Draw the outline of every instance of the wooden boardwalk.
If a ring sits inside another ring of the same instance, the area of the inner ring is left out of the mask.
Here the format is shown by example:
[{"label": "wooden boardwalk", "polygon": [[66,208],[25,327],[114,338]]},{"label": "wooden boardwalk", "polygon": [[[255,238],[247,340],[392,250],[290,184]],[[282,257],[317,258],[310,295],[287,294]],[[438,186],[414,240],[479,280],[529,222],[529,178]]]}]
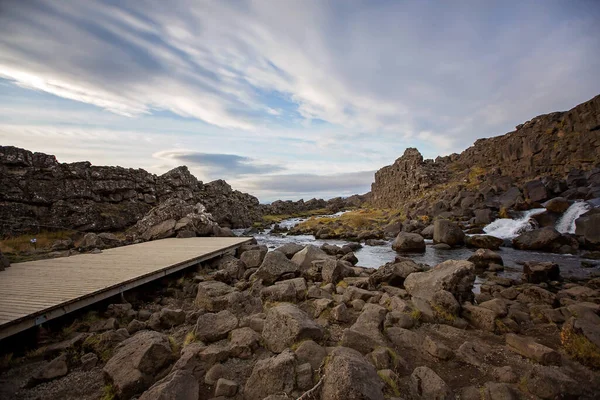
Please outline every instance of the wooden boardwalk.
[{"label": "wooden boardwalk", "polygon": [[13,264],[10,268],[0,272],[0,339],[4,338],[52,319],[89,305],[198,263],[222,255],[253,239],[245,237],[201,237],[203,238],[166,239],[104,250],[98,254],[86,254]]}]

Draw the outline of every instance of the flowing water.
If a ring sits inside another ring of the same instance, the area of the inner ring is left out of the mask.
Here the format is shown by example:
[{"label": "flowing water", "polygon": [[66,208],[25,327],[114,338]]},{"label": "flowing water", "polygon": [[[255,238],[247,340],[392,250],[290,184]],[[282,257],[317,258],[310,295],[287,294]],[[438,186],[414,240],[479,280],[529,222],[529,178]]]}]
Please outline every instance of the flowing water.
[{"label": "flowing water", "polygon": [[525,211],[521,217],[517,219],[501,218],[494,221],[488,225],[483,229],[486,234],[503,239],[511,239],[527,231],[537,228],[537,222],[532,217],[545,211],[545,208],[537,208],[531,210]]},{"label": "flowing water", "polygon": [[[563,276],[580,277],[588,277],[593,272],[600,271],[599,267],[587,268],[581,268],[581,258],[577,256],[516,250],[510,247],[502,247],[497,252],[503,258],[506,269],[505,275],[518,278],[522,270],[521,264],[525,261],[549,261],[557,263],[560,267]],[[271,250],[289,242],[304,245],[311,244],[317,246],[327,243],[342,246],[349,242],[342,240],[330,239],[326,240],[316,239],[311,235],[288,236],[284,234],[271,234],[270,228],[261,233],[254,235],[259,244],[264,244]],[[473,253],[474,249],[462,248],[447,250],[437,249],[431,246],[432,241],[426,240],[427,244],[425,253],[403,254],[416,262],[423,263],[433,266],[450,259],[468,259]],[[359,261],[358,265],[370,268],[376,268],[388,262],[393,261],[397,253],[391,249],[391,240],[380,246],[373,246],[365,245],[354,253]],[[535,228],[529,225],[531,216],[544,210],[537,209],[525,212],[523,216],[516,220],[504,220],[494,228],[494,232],[500,232],[502,238],[510,238],[509,232],[517,232]],[[291,228],[305,219],[302,218],[292,218],[278,223],[282,227]],[[237,230],[238,235],[244,230]]]},{"label": "flowing water", "polygon": [[562,216],[557,222],[556,226],[556,230],[561,233],[575,233],[575,222],[577,218],[591,209],[593,207],[588,203],[583,201],[579,201],[572,204],[565,212]]}]

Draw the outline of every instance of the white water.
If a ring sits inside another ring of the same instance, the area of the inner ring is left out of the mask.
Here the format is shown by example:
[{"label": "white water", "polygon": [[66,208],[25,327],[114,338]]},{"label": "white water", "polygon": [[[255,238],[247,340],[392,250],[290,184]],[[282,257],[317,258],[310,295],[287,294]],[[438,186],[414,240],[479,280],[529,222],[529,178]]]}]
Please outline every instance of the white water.
[{"label": "white water", "polygon": [[561,233],[575,233],[575,221],[583,214],[591,209],[591,206],[585,202],[582,201],[574,203],[568,208],[557,222],[556,225],[556,230]]},{"label": "white water", "polygon": [[511,219],[507,218],[497,219],[483,228],[485,233],[502,239],[511,239],[527,231],[534,230],[537,226],[537,222],[532,217],[545,211],[545,208],[537,208],[531,210],[525,211],[519,219]]}]

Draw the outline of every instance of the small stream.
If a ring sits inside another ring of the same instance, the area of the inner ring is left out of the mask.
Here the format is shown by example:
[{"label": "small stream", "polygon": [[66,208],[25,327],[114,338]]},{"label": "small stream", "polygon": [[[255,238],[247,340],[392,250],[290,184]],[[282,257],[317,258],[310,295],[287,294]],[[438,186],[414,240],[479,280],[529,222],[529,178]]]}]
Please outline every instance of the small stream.
[{"label": "small stream", "polygon": [[[585,278],[600,272],[600,267],[586,268],[581,267],[582,257],[575,255],[567,255],[519,250],[508,247],[501,247],[497,252],[503,259],[506,270],[503,275],[510,277],[518,278],[522,270],[521,262],[530,261],[549,261],[559,264],[563,277]],[[264,244],[271,250],[290,242],[305,245],[311,244],[317,246],[327,243],[342,246],[350,242],[344,240],[332,239],[316,239],[311,235],[288,236],[284,234],[271,234],[270,228],[263,232],[254,235],[259,244]],[[416,262],[433,266],[450,259],[468,259],[476,249],[470,249],[465,247],[449,250],[435,249],[431,240],[426,240],[427,245],[425,253],[405,253],[401,256],[409,257]],[[398,253],[391,249],[392,239],[381,246],[371,246],[364,244],[355,254],[359,261],[357,265],[369,268],[377,268],[393,260]],[[514,220],[507,219],[494,221],[491,225],[497,224],[488,230],[488,226],[485,231],[505,239],[509,239],[526,230],[534,228],[529,218],[539,212],[539,210],[529,210],[521,218]],[[302,218],[291,218],[278,223],[282,227],[291,228],[306,219]],[[596,260],[587,260],[593,264],[598,264]],[[244,230],[236,230],[236,234],[241,234]],[[326,217],[339,216],[340,212]]]}]

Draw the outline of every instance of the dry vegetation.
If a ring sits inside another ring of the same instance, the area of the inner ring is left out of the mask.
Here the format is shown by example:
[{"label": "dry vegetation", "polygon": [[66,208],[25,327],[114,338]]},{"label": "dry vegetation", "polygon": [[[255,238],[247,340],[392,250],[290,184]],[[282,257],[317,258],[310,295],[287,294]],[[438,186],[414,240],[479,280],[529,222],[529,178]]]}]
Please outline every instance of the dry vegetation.
[{"label": "dry vegetation", "polygon": [[[0,241],[0,250],[4,253],[13,254],[46,249],[50,249],[55,241],[71,238],[75,232],[69,231],[43,231],[36,234],[28,234],[12,237],[5,238]],[[36,241],[35,247],[30,241],[35,238],[37,242]]]}]

